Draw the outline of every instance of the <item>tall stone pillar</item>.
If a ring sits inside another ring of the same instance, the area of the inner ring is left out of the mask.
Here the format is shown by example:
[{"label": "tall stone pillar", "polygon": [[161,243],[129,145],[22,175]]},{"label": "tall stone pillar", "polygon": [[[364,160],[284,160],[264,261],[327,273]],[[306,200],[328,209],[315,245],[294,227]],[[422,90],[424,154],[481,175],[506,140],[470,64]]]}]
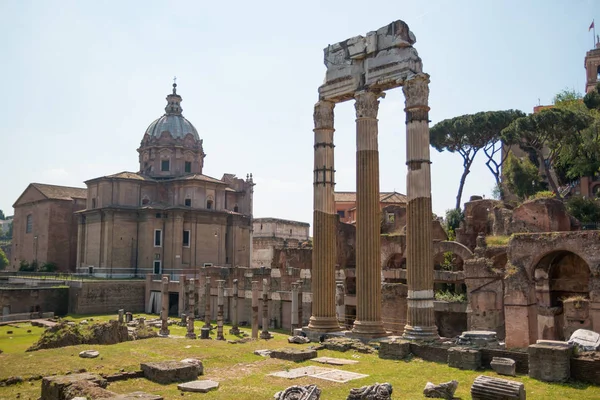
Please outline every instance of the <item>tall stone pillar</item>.
[{"label": "tall stone pillar", "polygon": [[258,339],[258,299],[259,281],[252,281],[252,328],[251,339]]},{"label": "tall stone pillar", "polygon": [[239,335],[240,333],[238,325],[238,295],[239,291],[238,284],[238,280],[234,278],[233,282],[232,295],[232,327],[229,331],[229,333],[235,335]]},{"label": "tall stone pillar", "polygon": [[303,283],[302,279],[297,281],[298,287],[298,321],[299,327],[302,327],[304,319],[303,318]]},{"label": "tall stone pillar", "polygon": [[357,195],[356,226],[356,318],[352,332],[361,337],[381,337],[386,335],[381,316],[381,272],[380,249],[380,208],[379,175],[378,128],[377,115],[378,111],[380,92],[366,91],[356,92],[355,98],[356,120],[356,142],[357,146],[356,161],[356,191]]},{"label": "tall stone pillar", "polygon": [[206,275],[205,282],[205,290],[204,294],[205,302],[205,318],[204,316],[205,322],[204,327],[207,328],[212,328],[211,323],[211,278],[207,276]]},{"label": "tall stone pillar", "polygon": [[166,276],[162,276],[162,293],[161,298],[162,296],[161,320],[161,328],[158,335],[164,336],[168,336],[170,332],[168,328],[168,323],[169,301],[169,278]]},{"label": "tall stone pillar", "polygon": [[338,322],[341,326],[345,326],[346,315],[345,314],[345,287],[343,283],[339,282],[336,285],[336,311]]},{"label": "tall stone pillar", "polygon": [[298,328],[299,324],[298,319],[298,284],[299,283],[295,282],[291,284],[291,330],[292,336],[294,333],[294,329]]},{"label": "tall stone pillar", "polygon": [[188,292],[189,310],[189,314],[187,320],[187,331],[186,338],[192,339],[196,339],[196,335],[194,331],[195,313],[195,279],[191,278],[188,282]]},{"label": "tall stone pillar", "polygon": [[269,287],[267,279],[263,279],[263,292],[262,296],[263,300],[262,326],[262,331],[260,335],[260,339],[268,339],[272,338],[272,337],[268,330],[269,326],[268,305]]},{"label": "tall stone pillar", "polygon": [[223,322],[224,300],[224,286],[225,280],[217,280],[217,288],[218,292],[217,303],[218,308],[217,313],[217,335],[216,340],[225,340],[224,336],[223,327]]},{"label": "tall stone pillar", "polygon": [[431,340],[439,337],[435,323],[433,303],[434,299],[433,284],[434,273],[433,268],[432,235],[432,213],[431,192],[429,123],[428,116],[429,76],[425,74],[418,74],[406,80],[404,86],[407,138],[407,194],[408,198],[406,238],[408,301],[407,323],[404,329],[404,338],[420,340]]},{"label": "tall stone pillar", "polygon": [[340,331],[335,312],[335,274],[336,252],[336,224],[337,218],[335,210],[334,197],[335,174],[334,167],[334,146],[333,142],[334,128],[334,103],[329,101],[321,100],[314,106],[314,160],[313,183],[314,204],[313,221],[312,288],[312,314],[310,318],[308,328],[318,332]]}]

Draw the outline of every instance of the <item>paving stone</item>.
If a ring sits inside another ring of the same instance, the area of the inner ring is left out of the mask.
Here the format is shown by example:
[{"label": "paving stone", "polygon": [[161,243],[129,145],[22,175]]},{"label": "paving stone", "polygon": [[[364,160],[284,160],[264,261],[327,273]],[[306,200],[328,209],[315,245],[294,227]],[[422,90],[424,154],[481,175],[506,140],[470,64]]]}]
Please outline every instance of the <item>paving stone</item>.
[{"label": "paving stone", "polygon": [[84,358],[95,358],[99,356],[99,352],[95,350],[86,350],[79,353],[79,357]]},{"label": "paving stone", "polygon": [[338,365],[342,365],[357,364],[358,362],[359,361],[338,358],[326,357],[318,357],[310,360],[313,361],[318,362],[323,364]]},{"label": "paving stone", "polygon": [[286,348],[282,349],[272,350],[269,357],[290,361],[299,362],[311,359],[317,357],[317,351],[313,349],[293,349]]},{"label": "paving stone", "polygon": [[309,376],[313,376],[320,373],[332,371],[335,369],[322,367],[312,366],[307,367],[303,367],[299,368],[291,369],[287,371],[281,371],[269,374],[270,376],[283,377],[281,378],[294,379]]},{"label": "paving stone", "polygon": [[164,397],[163,397],[159,395],[150,394],[143,392],[137,391],[139,392],[134,392],[126,394],[121,394],[114,397],[107,398],[106,400],[164,400]]},{"label": "paving stone", "polygon": [[337,370],[331,370],[333,371],[324,372],[319,374],[313,375],[313,377],[326,380],[335,382],[344,383],[353,380],[368,377],[368,375],[351,372],[347,371]]},{"label": "paving stone", "polygon": [[179,390],[184,391],[205,393],[211,390],[218,389],[219,383],[215,381],[209,380],[198,380],[196,381],[184,383],[177,386]]}]

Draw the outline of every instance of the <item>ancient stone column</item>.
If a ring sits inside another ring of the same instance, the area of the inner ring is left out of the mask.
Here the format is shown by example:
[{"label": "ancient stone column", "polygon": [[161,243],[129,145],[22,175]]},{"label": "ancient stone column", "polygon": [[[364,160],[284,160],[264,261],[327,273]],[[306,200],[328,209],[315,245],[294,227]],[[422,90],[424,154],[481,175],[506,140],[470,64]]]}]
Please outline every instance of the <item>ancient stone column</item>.
[{"label": "ancient stone column", "polygon": [[307,328],[319,332],[340,331],[335,314],[335,274],[336,252],[336,223],[337,219],[334,200],[334,146],[333,142],[334,128],[334,103],[329,101],[321,100],[314,106],[314,160],[313,183],[314,204],[313,221],[312,286],[312,314]]},{"label": "ancient stone column", "polygon": [[343,283],[339,282],[336,285],[336,311],[338,322],[341,326],[345,326],[345,288]]},{"label": "ancient stone column", "polygon": [[238,280],[234,278],[233,282],[232,297],[232,327],[228,333],[235,335],[239,335],[240,331],[238,325],[238,295],[239,291],[238,284]]},{"label": "ancient stone column", "polygon": [[260,339],[269,339],[272,337],[268,330],[269,326],[268,305],[269,286],[267,279],[263,279],[263,292],[262,296],[263,300],[262,326],[262,331],[260,335]]},{"label": "ancient stone column", "polygon": [[291,293],[291,334],[294,335],[294,329],[298,328],[299,325],[298,320],[298,283],[295,282],[290,285],[292,286]]},{"label": "ancient stone column", "polygon": [[258,339],[258,299],[259,281],[252,281],[252,331],[251,335],[252,339]]},{"label": "ancient stone column", "polygon": [[204,293],[205,303],[205,323],[203,327],[208,328],[212,328],[211,323],[211,278],[207,276],[205,282],[205,289]]},{"label": "ancient stone column", "polygon": [[188,294],[189,310],[189,314],[187,320],[187,331],[186,338],[192,339],[196,339],[196,335],[194,331],[195,314],[195,279],[189,279],[188,284]]},{"label": "ancient stone column", "polygon": [[124,321],[124,309],[119,309],[118,312],[118,321],[119,323],[123,323]]},{"label": "ancient stone column", "polygon": [[217,280],[218,292],[217,304],[218,308],[217,313],[217,335],[216,340],[225,340],[223,332],[223,322],[224,300],[224,286],[225,280]]},{"label": "ancient stone column", "polygon": [[302,327],[303,323],[303,283],[302,279],[297,281],[298,287],[298,323],[300,328]]},{"label": "ancient stone column", "polygon": [[170,332],[168,328],[168,322],[169,300],[169,279],[167,276],[163,276],[162,281],[162,296],[161,294],[162,299],[161,318],[161,328],[158,335],[164,336],[168,336]]},{"label": "ancient stone column", "polygon": [[381,316],[381,273],[380,250],[380,210],[379,177],[378,126],[377,117],[380,93],[371,91],[362,91],[355,94],[356,123],[356,141],[357,145],[356,162],[356,196],[357,200],[356,211],[356,319],[354,323],[353,332],[357,335],[363,337],[380,337],[386,335]]},{"label": "ancient stone column", "polygon": [[404,329],[404,336],[409,339],[428,340],[438,338],[438,332],[435,323],[433,303],[434,298],[433,285],[433,265],[432,236],[431,232],[432,222],[429,125],[428,114],[429,76],[425,74],[418,74],[406,80],[404,86],[407,138],[407,197],[408,195],[406,237],[408,301],[407,323]]}]

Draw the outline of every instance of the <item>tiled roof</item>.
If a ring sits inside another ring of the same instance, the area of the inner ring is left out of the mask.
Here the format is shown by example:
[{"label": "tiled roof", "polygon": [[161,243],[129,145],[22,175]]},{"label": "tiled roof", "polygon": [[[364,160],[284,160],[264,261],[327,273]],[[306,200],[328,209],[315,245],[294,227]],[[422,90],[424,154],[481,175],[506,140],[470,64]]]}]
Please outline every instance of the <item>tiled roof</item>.
[{"label": "tiled roof", "polygon": [[34,183],[30,184],[43,194],[43,195],[49,199],[60,199],[64,200],[79,199],[87,199],[87,189],[83,188],[79,188],[62,186]]},{"label": "tiled roof", "polygon": [[189,174],[191,175],[186,175],[172,180],[198,180],[208,182],[223,184],[227,184],[221,180],[214,178],[201,174]]},{"label": "tiled roof", "polygon": [[124,171],[122,172],[111,175],[106,176],[106,178],[118,178],[125,179],[144,180],[148,180],[150,179],[138,173],[132,172]]},{"label": "tiled roof", "polygon": [[[387,203],[395,203],[393,204],[402,203],[406,203],[407,199],[405,195],[397,192],[380,192],[380,202]],[[348,202],[352,203],[356,202],[356,192],[334,192],[334,202]]]}]

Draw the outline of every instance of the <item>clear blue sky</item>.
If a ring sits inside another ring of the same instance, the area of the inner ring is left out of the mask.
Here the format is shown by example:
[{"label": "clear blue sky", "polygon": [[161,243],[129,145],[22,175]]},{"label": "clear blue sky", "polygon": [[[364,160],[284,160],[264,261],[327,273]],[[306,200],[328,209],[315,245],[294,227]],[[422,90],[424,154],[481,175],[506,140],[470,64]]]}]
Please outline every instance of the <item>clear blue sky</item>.
[{"label": "clear blue sky", "polygon": [[[198,128],[206,153],[205,174],[220,178],[223,173],[255,174],[255,216],[295,219],[312,223],[313,106],[325,72],[321,50],[329,44],[379,28],[398,18],[405,21],[417,37],[416,47],[431,78],[430,106],[432,123],[466,113],[513,108],[529,112],[540,102],[547,105],[563,87],[584,91],[584,55],[594,42],[588,27],[594,17],[600,18],[600,2],[595,0],[425,1],[235,1],[0,1],[0,42],[2,87],[4,94],[0,100],[2,177],[0,187],[0,209],[11,215],[13,203],[30,182],[84,187],[85,180],[126,170],[138,171],[137,148],[147,126],[164,112],[165,98],[176,74],[185,116]],[[404,97],[398,88],[380,102],[380,190],[406,192]],[[336,190],[355,190],[355,133],[353,104],[349,102],[336,106]],[[434,212],[440,214],[453,207],[462,167],[460,156],[432,150],[432,188]],[[462,202],[472,194],[490,195],[494,180],[480,156],[469,174]]]}]

